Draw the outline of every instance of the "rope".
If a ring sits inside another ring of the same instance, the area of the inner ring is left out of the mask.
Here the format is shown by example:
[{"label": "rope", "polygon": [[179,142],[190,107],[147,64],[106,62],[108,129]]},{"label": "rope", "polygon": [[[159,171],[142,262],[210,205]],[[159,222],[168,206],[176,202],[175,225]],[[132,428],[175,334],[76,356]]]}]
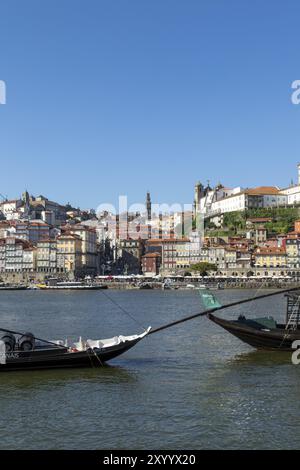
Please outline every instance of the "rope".
[{"label": "rope", "polygon": [[94,368],[95,368],[95,367],[92,360],[89,352],[87,348],[86,352],[89,358],[91,363],[91,367]]},{"label": "rope", "polygon": [[98,356],[93,348],[91,348],[91,349],[99,363],[101,364],[99,365],[103,367],[103,364],[101,360]]},{"label": "rope", "polygon": [[[263,289],[267,282],[268,281],[264,280],[259,288],[256,289],[253,296],[251,298],[252,300],[256,300],[258,297],[259,292]],[[237,317],[239,314],[239,312],[237,312],[232,315],[235,317]]]},{"label": "rope", "polygon": [[103,290],[99,291],[109,300],[116,306],[124,313],[136,323],[139,327],[143,328],[144,331],[147,331],[146,330],[145,326],[141,324],[138,320],[136,320],[130,312],[129,312],[116,301],[111,297]]},{"label": "rope", "polygon": [[[56,343],[52,341],[50,341],[34,336],[35,339],[42,342],[56,346],[56,347],[65,349],[66,347],[65,345],[61,345]],[[26,333],[24,333],[17,331],[0,328],[0,331],[22,336],[26,335]]]},{"label": "rope", "polygon": [[263,288],[266,284],[267,282],[268,281],[264,280],[260,287],[257,289],[256,290],[254,294],[253,299],[257,298],[257,297],[259,293]]},{"label": "rope", "polygon": [[233,307],[243,304],[273,296],[282,294],[294,291],[299,290],[299,286],[294,288],[286,289],[278,291],[271,293],[265,294],[252,298],[245,299],[227,304],[222,306],[209,309],[180,319],[161,326],[157,328],[153,329],[149,332],[149,335],[159,332],[163,330],[171,327],[199,317],[206,316],[207,314]]}]

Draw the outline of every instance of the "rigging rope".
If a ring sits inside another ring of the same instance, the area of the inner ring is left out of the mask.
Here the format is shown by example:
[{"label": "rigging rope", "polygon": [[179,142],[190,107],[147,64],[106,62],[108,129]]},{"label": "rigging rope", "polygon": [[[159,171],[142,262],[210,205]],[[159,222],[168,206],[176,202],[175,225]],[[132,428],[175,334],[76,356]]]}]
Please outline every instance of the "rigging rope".
[{"label": "rigging rope", "polygon": [[[251,301],[252,299],[253,301],[257,299],[257,298],[261,298],[258,295],[261,290],[265,287],[266,287],[267,283],[266,279],[265,281],[264,279],[260,287],[255,289],[254,295],[251,297]],[[236,312],[232,315],[235,317],[237,317],[239,314],[239,312]]]},{"label": "rigging rope", "polygon": [[[65,349],[67,347],[64,345],[58,344],[52,341],[46,340],[35,336],[35,339],[42,342],[56,346],[56,347]],[[26,333],[2,328],[0,328],[0,331],[22,336],[26,335]]]},{"label": "rigging rope", "polygon": [[111,297],[103,290],[99,291],[111,302],[116,306],[124,313],[130,318],[138,325],[146,331],[147,329],[137,320],[136,320],[134,316],[123,307],[115,300]]},{"label": "rigging rope", "polygon": [[259,293],[264,287],[267,283],[267,282],[268,281],[264,280],[259,288],[257,289],[256,290],[254,294],[253,299],[257,298],[257,297]]}]

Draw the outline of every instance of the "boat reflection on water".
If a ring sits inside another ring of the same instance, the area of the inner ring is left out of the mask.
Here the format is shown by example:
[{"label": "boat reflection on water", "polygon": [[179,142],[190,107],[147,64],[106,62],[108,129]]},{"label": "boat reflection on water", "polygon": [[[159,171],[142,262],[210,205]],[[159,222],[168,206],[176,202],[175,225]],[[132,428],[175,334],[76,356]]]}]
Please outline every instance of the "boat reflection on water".
[{"label": "boat reflection on water", "polygon": [[227,359],[227,363],[233,365],[265,366],[269,367],[270,366],[291,364],[291,353],[287,353],[286,351],[279,351],[275,354],[270,354],[270,352],[265,350],[252,350],[252,351],[240,353],[232,357]]},{"label": "boat reflection on water", "polygon": [[81,384],[110,384],[130,384],[134,383],[139,379],[134,371],[130,371],[124,367],[120,366],[114,366],[106,364],[104,367],[98,367],[82,369],[55,369],[51,370],[47,369],[35,371],[17,371],[12,374],[0,374],[0,401],[2,393],[4,396],[9,392],[24,390],[23,392],[38,389],[48,389],[53,387],[58,387],[80,383]]}]

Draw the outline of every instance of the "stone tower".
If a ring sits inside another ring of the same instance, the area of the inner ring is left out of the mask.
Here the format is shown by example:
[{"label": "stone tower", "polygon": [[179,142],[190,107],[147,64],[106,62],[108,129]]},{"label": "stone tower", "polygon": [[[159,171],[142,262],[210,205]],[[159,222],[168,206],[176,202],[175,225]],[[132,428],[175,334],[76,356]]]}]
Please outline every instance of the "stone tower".
[{"label": "stone tower", "polygon": [[197,183],[196,184],[194,190],[194,219],[199,211],[200,207],[200,200],[204,195],[204,189],[203,185],[199,182]]},{"label": "stone tower", "polygon": [[152,206],[150,192],[147,192],[146,203],[147,214],[148,220],[151,220],[152,212]]},{"label": "stone tower", "polygon": [[29,195],[28,191],[26,190],[22,195],[22,199],[25,204],[28,205],[29,203],[30,198]]}]

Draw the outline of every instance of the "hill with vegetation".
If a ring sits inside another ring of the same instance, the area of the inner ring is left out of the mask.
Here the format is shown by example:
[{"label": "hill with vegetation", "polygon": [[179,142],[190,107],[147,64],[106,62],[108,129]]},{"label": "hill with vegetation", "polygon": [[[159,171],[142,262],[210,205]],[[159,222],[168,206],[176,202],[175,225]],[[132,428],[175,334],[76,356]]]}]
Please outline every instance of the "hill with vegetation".
[{"label": "hill with vegetation", "polygon": [[300,218],[300,208],[296,207],[282,207],[278,208],[264,208],[252,209],[242,212],[230,212],[223,215],[222,227],[216,227],[212,221],[208,220],[205,227],[207,235],[214,236],[232,236],[246,231],[246,223],[248,219],[255,218],[271,218],[272,222],[267,222],[265,226],[269,233],[279,234],[282,233],[286,233],[293,230],[295,221]]}]

